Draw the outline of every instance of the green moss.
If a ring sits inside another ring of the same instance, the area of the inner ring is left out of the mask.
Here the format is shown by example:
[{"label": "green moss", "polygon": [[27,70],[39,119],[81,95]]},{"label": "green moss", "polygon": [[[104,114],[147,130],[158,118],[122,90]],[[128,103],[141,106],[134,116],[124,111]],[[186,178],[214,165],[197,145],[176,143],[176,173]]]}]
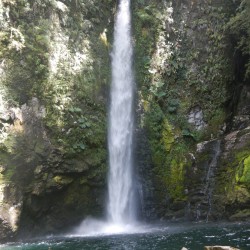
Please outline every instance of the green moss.
[{"label": "green moss", "polygon": [[16,166],[8,166],[8,167],[4,173],[2,174],[0,174],[0,183],[4,183],[13,181],[13,178],[12,178],[14,175],[16,170]]},{"label": "green moss", "polygon": [[234,159],[233,165],[237,165],[242,161],[249,156],[249,149],[244,149],[246,148],[242,149],[238,151],[236,151],[234,156],[235,160]]},{"label": "green moss", "polygon": [[162,138],[163,144],[165,148],[166,151],[169,152],[171,148],[173,143],[174,143],[175,139],[174,140],[174,135],[172,127],[166,118],[165,117],[163,124]]},{"label": "green moss", "polygon": [[53,179],[57,184],[62,185],[67,185],[73,182],[73,178],[67,176],[63,176],[59,175],[61,176],[55,176]]},{"label": "green moss", "polygon": [[250,197],[250,158],[248,144],[245,148],[238,149],[235,151],[231,152],[233,159],[231,162],[225,161],[221,163],[224,165],[224,171],[221,172],[220,177],[221,181],[217,183],[217,188],[218,192],[222,195],[222,203],[227,204],[239,203],[244,205],[249,201]]},{"label": "green moss", "polygon": [[171,162],[170,171],[170,176],[169,180],[166,180],[168,185],[170,194],[173,199],[176,200],[181,200],[185,199],[184,188],[184,169],[185,163],[179,160],[175,159],[174,158]]},{"label": "green moss", "polygon": [[49,174],[48,173],[44,173],[41,179],[44,181],[47,181],[48,179]]},{"label": "green moss", "polygon": [[207,134],[208,132],[210,136],[211,134],[211,133],[215,135],[217,134],[221,127],[224,123],[226,118],[226,114],[224,110],[220,109],[216,109],[218,110],[213,111],[211,115],[211,117],[207,117],[209,121],[209,126],[210,126],[208,130],[207,129]]},{"label": "green moss", "polygon": [[[69,208],[71,208],[86,215],[90,215],[88,214],[94,215],[96,210],[97,210],[97,207],[95,207],[94,200],[96,197],[91,196],[91,188],[87,185],[83,184],[79,186],[79,184],[78,180],[75,180],[67,189],[65,194],[64,197],[63,205]],[[80,189],[78,188],[81,187]]]},{"label": "green moss", "polygon": [[[14,100],[18,105],[26,103],[34,96],[38,96],[41,102],[46,107],[46,115],[44,122],[48,131],[48,136],[55,147],[59,147],[66,154],[76,156],[88,148],[105,148],[106,130],[105,122],[106,116],[106,110],[102,93],[104,86],[108,85],[110,76],[110,64],[107,47],[101,42],[100,35],[106,30],[107,43],[113,30],[107,26],[112,26],[112,8],[111,10],[112,0],[99,2],[94,0],[87,3],[79,2],[66,3],[69,13],[59,13],[50,0],[42,4],[38,2],[18,1],[13,4],[7,2],[4,4],[10,8],[10,22],[0,34],[0,49],[7,67],[4,83],[8,91],[10,101]],[[77,51],[81,51],[86,57],[78,73],[69,71],[69,56],[58,63],[58,72],[54,73],[50,71],[49,59],[53,52],[52,43],[56,49],[57,37],[63,35],[68,40],[66,53],[73,57]],[[18,27],[16,33],[20,34],[20,41],[24,43],[20,52],[9,48],[10,40],[16,35],[11,30],[11,26]],[[52,25],[51,16],[58,16],[58,24]],[[37,146],[35,152],[40,153],[44,151],[43,147]],[[74,112],[77,108],[81,112]],[[30,15],[31,9],[34,14]],[[57,25],[62,28],[57,29]],[[6,148],[10,148],[6,143]]]},{"label": "green moss", "polygon": [[8,152],[4,151],[0,151],[0,164],[4,166],[5,166],[5,170],[0,174],[0,182],[8,182],[13,181],[12,177],[13,177],[16,171],[16,166],[11,160],[13,156]]},{"label": "green moss", "polygon": [[249,156],[245,158],[240,162],[237,173],[236,174],[236,180],[239,184],[243,184],[249,187],[250,189],[250,154]]},{"label": "green moss", "polygon": [[85,162],[86,161],[88,165],[97,167],[104,163],[107,157],[107,151],[106,149],[98,148],[95,148],[87,150],[85,158]]},{"label": "green moss", "polygon": [[87,184],[88,180],[87,181],[86,177],[81,177],[80,180],[80,184],[83,185]]}]

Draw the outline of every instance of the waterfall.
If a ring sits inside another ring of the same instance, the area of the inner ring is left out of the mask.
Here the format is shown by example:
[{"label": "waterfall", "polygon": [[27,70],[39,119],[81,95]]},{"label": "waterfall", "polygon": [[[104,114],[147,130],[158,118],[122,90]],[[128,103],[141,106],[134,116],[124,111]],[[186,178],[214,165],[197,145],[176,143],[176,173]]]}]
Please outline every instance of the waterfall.
[{"label": "waterfall", "polygon": [[208,222],[211,215],[212,209],[212,203],[213,191],[215,184],[215,171],[217,167],[218,161],[221,151],[221,140],[215,140],[214,143],[214,145],[212,149],[213,155],[212,160],[209,164],[207,173],[205,181],[206,181],[204,189],[204,194],[208,197],[206,197],[208,204],[208,209],[206,217],[206,221]]},{"label": "waterfall", "polygon": [[120,0],[119,8],[117,13],[114,34],[114,41],[112,53],[112,78],[110,102],[108,138],[109,162],[108,191],[107,216],[107,220],[102,220],[94,219],[90,217],[85,219],[80,226],[75,229],[74,233],[81,236],[92,235],[114,234],[125,233],[141,232],[146,229],[139,225],[136,221],[135,188],[133,170],[133,133],[134,127],[133,106],[135,85],[132,67],[132,59],[133,53],[131,33],[130,0]]},{"label": "waterfall", "polygon": [[134,221],[136,217],[134,196],[133,179],[133,126],[134,128],[133,110],[134,80],[132,68],[132,59],[133,53],[131,33],[130,0],[120,0],[119,8],[117,13],[114,34],[114,41],[112,55],[112,75],[111,98],[109,114],[109,128],[108,135],[109,157],[108,199],[107,209],[108,215],[108,220],[113,223],[124,224],[130,223]]}]

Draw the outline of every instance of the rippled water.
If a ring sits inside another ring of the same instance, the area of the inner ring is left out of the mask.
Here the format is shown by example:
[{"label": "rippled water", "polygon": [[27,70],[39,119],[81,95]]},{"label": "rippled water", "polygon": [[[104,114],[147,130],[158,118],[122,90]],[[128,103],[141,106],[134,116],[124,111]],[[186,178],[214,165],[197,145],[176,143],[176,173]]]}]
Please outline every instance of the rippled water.
[{"label": "rippled water", "polygon": [[101,236],[95,237],[52,237],[41,240],[41,239],[34,242],[22,243],[18,245],[11,244],[0,247],[1,250],[12,250],[16,249],[35,250],[49,250],[47,249],[56,250],[62,249],[81,250],[106,250],[110,249],[115,250],[151,250],[155,249],[174,250],[180,250],[184,246],[190,250],[203,250],[205,245],[228,245],[240,248],[242,250],[246,250],[250,249],[250,224],[194,224],[188,225],[170,225],[167,227],[157,228],[151,229],[151,232],[134,234]]}]

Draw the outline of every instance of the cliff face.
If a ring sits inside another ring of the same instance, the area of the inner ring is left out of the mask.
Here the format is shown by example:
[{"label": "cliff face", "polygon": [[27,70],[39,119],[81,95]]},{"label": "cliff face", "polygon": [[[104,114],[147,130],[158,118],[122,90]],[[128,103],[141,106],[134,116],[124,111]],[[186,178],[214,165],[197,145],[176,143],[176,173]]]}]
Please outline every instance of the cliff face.
[{"label": "cliff face", "polygon": [[[112,0],[98,1],[55,1],[1,0],[0,5],[0,147],[0,234],[3,241],[19,235],[28,236],[62,231],[76,224],[86,216],[102,216],[105,210],[107,162],[106,135],[108,92],[110,80],[110,54],[112,39],[113,21],[117,2]],[[142,215],[149,219],[174,219],[185,218],[193,220],[230,219],[249,219],[250,185],[249,105],[250,101],[249,78],[244,78],[244,66],[249,58],[235,50],[236,42],[230,35],[228,24],[239,3],[235,1],[208,1],[204,0],[190,1],[160,1],[140,0],[132,2],[133,28],[135,51],[135,71],[137,86],[137,143],[136,152],[138,177],[140,181],[140,188]]]},{"label": "cliff face", "polygon": [[107,154],[106,149],[106,104],[110,70],[109,63],[110,37],[112,33],[115,5],[114,1],[9,1],[0,1],[0,23],[1,27],[0,40],[1,51],[0,58],[1,87],[0,110],[1,142],[0,157],[0,229],[3,241],[5,236],[13,236],[19,228],[33,234],[55,232],[80,222],[83,217],[89,215],[100,215],[104,212],[105,196],[105,187]]},{"label": "cliff face", "polygon": [[139,157],[138,171],[142,173],[149,172],[142,181],[142,187],[144,195],[150,202],[145,201],[142,205],[144,214],[151,218],[159,217],[169,219],[211,220],[225,218],[237,219],[249,218],[249,125],[249,92],[248,85],[249,79],[244,78],[244,65],[243,61],[248,59],[235,50],[236,38],[230,35],[231,26],[233,22],[231,18],[235,14],[235,10],[239,3],[229,1],[164,1],[157,3],[146,1],[141,1],[134,4],[134,23],[136,38],[136,62],[137,82],[139,87],[138,100],[140,114],[138,118],[139,133],[145,136],[138,139]]}]

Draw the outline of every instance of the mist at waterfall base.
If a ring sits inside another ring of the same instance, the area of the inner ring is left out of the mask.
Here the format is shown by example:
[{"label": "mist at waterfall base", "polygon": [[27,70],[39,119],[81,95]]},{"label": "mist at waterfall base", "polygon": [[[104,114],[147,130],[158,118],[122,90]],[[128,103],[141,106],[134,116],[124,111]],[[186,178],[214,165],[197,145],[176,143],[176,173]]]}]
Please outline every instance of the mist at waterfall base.
[{"label": "mist at waterfall base", "polygon": [[158,225],[155,229],[152,225],[152,231],[147,233],[110,235],[108,236],[85,237],[69,236],[48,237],[44,239],[37,239],[30,242],[15,244],[9,244],[0,246],[0,250],[14,250],[18,249],[27,250],[62,250],[66,249],[75,250],[111,250],[109,249],[118,250],[181,250],[183,246],[190,250],[201,250],[207,245],[222,245],[227,246],[229,245],[244,250],[250,249],[250,224],[233,224],[197,223],[182,224],[170,224],[166,227]]}]

